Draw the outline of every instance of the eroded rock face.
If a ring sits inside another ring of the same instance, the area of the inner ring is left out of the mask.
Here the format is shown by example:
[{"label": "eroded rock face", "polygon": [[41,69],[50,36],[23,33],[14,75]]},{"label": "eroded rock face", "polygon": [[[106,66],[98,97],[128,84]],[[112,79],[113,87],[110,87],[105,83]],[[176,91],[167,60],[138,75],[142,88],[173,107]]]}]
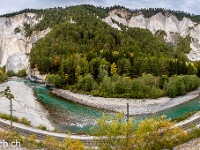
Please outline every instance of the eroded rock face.
[{"label": "eroded rock face", "polygon": [[29,59],[27,55],[28,54],[26,54],[22,52],[17,52],[10,56],[9,57],[6,64],[6,71],[11,70],[15,72],[16,73],[18,73],[18,71],[24,69],[28,69],[29,67]]},{"label": "eroded rock face", "polygon": [[192,38],[191,45],[190,43],[191,51],[188,55],[187,53],[188,58],[192,61],[196,61],[200,60],[200,25],[194,22],[187,18],[183,18],[180,22],[175,16],[170,15],[166,15],[166,16],[161,13],[159,13],[149,18],[145,18],[143,14],[139,14],[135,16],[133,15],[130,19],[124,18],[127,16],[124,14],[124,10],[121,11],[121,17],[120,17],[116,14],[120,14],[120,10],[114,10],[109,13],[109,16],[102,20],[107,23],[113,27],[119,29],[117,30],[121,30],[121,28],[117,26],[113,23],[112,19],[118,22],[128,26],[131,27],[137,27],[150,30],[154,35],[158,30],[163,30],[166,32],[167,36],[164,37],[166,41],[171,43],[176,44],[178,40],[177,37],[180,36],[184,38],[188,35]]},{"label": "eroded rock face", "polygon": [[[37,18],[36,14],[32,13],[28,13],[24,14],[20,14],[13,17],[8,17],[10,18],[4,17],[0,17],[0,67],[7,65],[9,66],[7,66],[9,70],[11,69],[16,72],[17,70],[22,69],[26,69],[29,63],[29,62],[23,60],[27,60],[26,55],[24,54],[28,54],[30,51],[34,42],[35,42],[40,38],[45,36],[50,30],[49,27],[47,30],[40,32],[33,32],[32,36],[30,37],[26,37],[25,34],[24,27],[24,23],[30,24],[30,26],[33,26],[39,22],[42,18]],[[16,27],[17,27],[22,30],[18,33],[15,33],[14,31]],[[16,58],[18,56],[21,58]],[[18,68],[13,68],[15,66]]]}]

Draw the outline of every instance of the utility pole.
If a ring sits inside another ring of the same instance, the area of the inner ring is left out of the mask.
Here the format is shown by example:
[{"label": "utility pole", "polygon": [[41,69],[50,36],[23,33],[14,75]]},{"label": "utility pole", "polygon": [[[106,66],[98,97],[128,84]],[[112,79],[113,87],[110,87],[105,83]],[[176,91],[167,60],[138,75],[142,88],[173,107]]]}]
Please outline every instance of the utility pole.
[{"label": "utility pole", "polygon": [[129,119],[129,103],[127,103],[127,123]]},{"label": "utility pole", "polygon": [[12,110],[13,112],[12,107],[12,99],[15,97],[13,96],[15,95],[11,94],[10,89],[10,87],[7,87],[4,92],[4,93],[9,100],[10,98],[10,116],[11,126],[12,128],[13,124],[12,117],[13,119],[12,114]]},{"label": "utility pole", "polygon": [[12,98],[10,96],[10,114],[11,124],[11,128],[13,126],[12,119]]}]

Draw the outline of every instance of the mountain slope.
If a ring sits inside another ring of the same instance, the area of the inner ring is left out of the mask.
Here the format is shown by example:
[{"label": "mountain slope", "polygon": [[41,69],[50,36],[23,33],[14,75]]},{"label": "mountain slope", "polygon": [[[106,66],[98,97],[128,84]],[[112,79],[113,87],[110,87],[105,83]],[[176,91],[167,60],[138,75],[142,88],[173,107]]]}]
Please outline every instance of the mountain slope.
[{"label": "mountain slope", "polygon": [[191,50],[189,54],[187,55],[190,60],[192,61],[196,61],[200,60],[200,35],[199,33],[200,25],[196,23],[185,17],[182,18],[182,20],[178,20],[175,16],[169,14],[167,15],[163,15],[162,13],[158,13],[148,18],[145,17],[142,13],[138,15],[129,14],[129,19],[126,18],[124,14],[125,10],[123,9],[115,9],[109,12],[109,16],[102,20],[106,22],[110,25],[117,28],[117,29],[121,29],[120,28],[117,24],[113,22],[113,20],[117,21],[120,24],[122,24],[129,27],[137,27],[147,29],[157,36],[156,32],[160,30],[162,30],[166,32],[166,36],[164,36],[164,40],[168,43],[173,43],[171,44],[175,45],[181,40],[187,36],[188,36],[192,37],[190,46]]}]

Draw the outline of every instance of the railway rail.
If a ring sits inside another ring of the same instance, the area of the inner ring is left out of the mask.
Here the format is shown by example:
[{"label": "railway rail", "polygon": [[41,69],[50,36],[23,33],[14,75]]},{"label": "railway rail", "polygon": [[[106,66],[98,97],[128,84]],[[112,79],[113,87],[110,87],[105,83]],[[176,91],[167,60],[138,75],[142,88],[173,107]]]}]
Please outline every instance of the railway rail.
[{"label": "railway rail", "polygon": [[[9,129],[18,133],[19,133],[24,136],[29,136],[34,134],[35,135],[37,139],[41,140],[45,139],[49,136],[50,136],[59,140],[59,141],[64,140],[66,137],[70,137],[67,134],[63,134],[61,135],[60,133],[46,132],[47,131],[34,130],[30,127],[25,126],[27,127],[26,128],[20,127],[15,125],[13,126],[10,125],[6,119],[6,121],[2,121],[2,119],[0,119],[0,128],[5,129]],[[70,136],[71,139],[77,139],[82,142],[87,146],[95,146],[97,142],[99,143],[103,143],[107,141],[105,141],[96,139],[95,137],[89,136],[84,137],[80,136],[72,136],[74,135]],[[184,130],[187,130],[191,125],[196,124],[196,125],[200,124],[200,117],[197,118],[191,121],[181,125],[179,127]],[[58,135],[55,135],[56,134]]]},{"label": "railway rail", "polygon": [[186,130],[193,125],[197,125],[200,124],[200,117],[197,118],[191,121],[179,126],[181,129]]},{"label": "railway rail", "polygon": [[[21,134],[21,135],[25,136],[29,136],[34,134],[38,140],[43,140],[47,138],[49,136],[50,136],[59,140],[60,141],[64,140],[66,138],[70,136],[63,134],[61,135],[63,136],[56,135],[52,135],[55,133],[51,132],[46,132],[45,134],[42,130],[41,132],[37,131],[28,130],[17,126],[11,126],[11,125],[4,122],[0,121],[0,128],[4,129],[8,129],[12,131],[14,131]],[[93,145],[97,142],[102,142],[90,137],[82,137],[78,138],[78,136],[74,137],[73,135],[71,136],[70,137],[72,139],[77,139],[82,142],[86,145],[89,146],[89,145]]]}]

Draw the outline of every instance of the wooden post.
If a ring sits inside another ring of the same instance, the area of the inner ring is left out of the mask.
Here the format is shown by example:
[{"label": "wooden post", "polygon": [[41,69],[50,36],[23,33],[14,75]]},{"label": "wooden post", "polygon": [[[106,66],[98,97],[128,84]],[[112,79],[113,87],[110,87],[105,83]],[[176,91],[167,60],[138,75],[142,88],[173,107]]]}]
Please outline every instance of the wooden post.
[{"label": "wooden post", "polygon": [[13,126],[12,117],[12,98],[10,98],[10,116],[11,124],[11,128]]},{"label": "wooden post", "polygon": [[127,103],[127,123],[129,119],[129,103]]}]

